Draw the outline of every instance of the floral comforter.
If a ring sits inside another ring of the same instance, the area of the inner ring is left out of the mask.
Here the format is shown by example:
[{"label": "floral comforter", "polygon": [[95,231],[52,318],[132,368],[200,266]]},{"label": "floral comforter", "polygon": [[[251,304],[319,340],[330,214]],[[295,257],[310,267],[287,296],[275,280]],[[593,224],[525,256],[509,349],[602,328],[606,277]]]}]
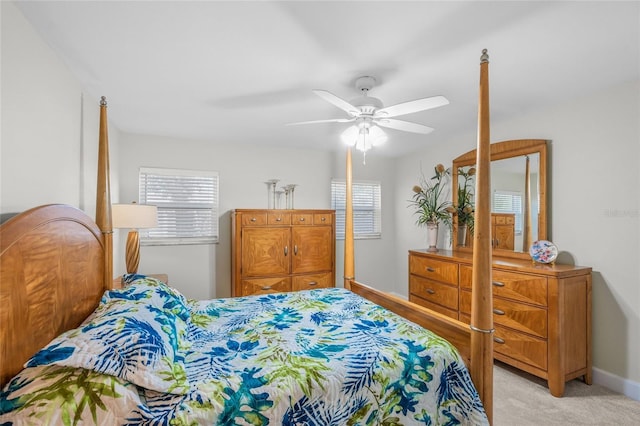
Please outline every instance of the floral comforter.
[{"label": "floral comforter", "polygon": [[128,276],[129,285],[122,290],[107,291],[95,312],[79,327],[60,336],[26,362],[25,367],[0,393],[0,424],[194,425],[385,425],[488,424],[482,405],[460,356],[448,342],[426,330],[346,290],[338,288],[249,297],[201,301],[187,300],[176,290],[150,277]]}]

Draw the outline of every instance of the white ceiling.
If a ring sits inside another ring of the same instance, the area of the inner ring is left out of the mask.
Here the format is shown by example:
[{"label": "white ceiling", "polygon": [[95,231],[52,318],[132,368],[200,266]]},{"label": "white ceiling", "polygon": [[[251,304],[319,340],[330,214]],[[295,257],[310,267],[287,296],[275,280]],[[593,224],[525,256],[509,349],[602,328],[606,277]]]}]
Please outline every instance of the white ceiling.
[{"label": "white ceiling", "polygon": [[399,156],[460,133],[475,131],[480,57],[483,48],[489,49],[492,123],[560,102],[567,101],[626,81],[639,80],[639,2],[634,2],[376,1],[305,1],[287,2],[265,1],[55,1],[18,3],[19,9],[62,59],[92,97],[108,96],[110,121],[122,131],[171,137],[205,139],[212,143],[263,144],[305,148],[340,149],[339,133],[348,125],[333,123],[286,127],[291,122],[346,117],[346,113],[313,94],[311,89],[325,89],[346,100],[357,97],[354,80],[361,75],[372,75],[380,82],[369,94],[382,100],[386,106],[423,97],[445,95],[451,105],[400,117],[436,128],[430,135],[420,135],[385,129],[390,139],[384,147],[375,148],[377,155]]}]

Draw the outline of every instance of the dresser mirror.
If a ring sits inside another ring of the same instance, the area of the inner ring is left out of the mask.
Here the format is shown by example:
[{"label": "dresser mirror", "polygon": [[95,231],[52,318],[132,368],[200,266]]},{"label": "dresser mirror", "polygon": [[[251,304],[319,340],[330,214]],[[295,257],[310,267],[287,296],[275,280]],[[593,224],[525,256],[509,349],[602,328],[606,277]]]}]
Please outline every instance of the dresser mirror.
[{"label": "dresser mirror", "polygon": [[[523,139],[499,142],[491,144],[491,224],[493,254],[514,258],[529,258],[529,248],[534,241],[547,239],[547,141],[538,139]],[[453,216],[452,243],[454,250],[472,251],[473,220],[464,218],[472,216],[470,207],[464,208],[465,198],[469,205],[474,206],[475,176],[476,150],[472,150],[453,160],[452,173],[453,203],[458,212]]]}]

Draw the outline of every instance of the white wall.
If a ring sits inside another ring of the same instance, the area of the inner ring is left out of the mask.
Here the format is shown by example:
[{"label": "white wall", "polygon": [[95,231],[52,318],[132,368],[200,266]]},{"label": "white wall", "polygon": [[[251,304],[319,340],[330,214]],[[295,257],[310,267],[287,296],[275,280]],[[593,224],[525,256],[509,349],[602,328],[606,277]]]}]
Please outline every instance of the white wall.
[{"label": "white wall", "polygon": [[[38,35],[15,6],[8,2],[1,2],[1,78],[0,189],[0,212],[5,213],[19,212],[38,205],[53,203],[65,203],[82,209],[93,217],[95,213],[95,200],[97,172],[97,150],[99,111],[99,99],[90,97],[84,94],[79,84],[66,67]],[[112,142],[117,151],[117,129],[111,129]]]},{"label": "white wall", "polygon": [[[640,400],[640,271],[638,265],[640,258],[640,167],[640,135],[638,118],[640,114],[640,85],[635,81],[549,110],[536,112],[508,122],[492,123],[491,141],[528,138],[550,139],[549,214],[549,237],[561,250],[559,262],[593,267],[593,361],[596,379]],[[476,135],[470,133],[451,141],[434,141],[424,151],[399,159],[396,164],[397,194],[397,281],[407,287],[406,253],[409,248],[424,247],[424,232],[415,227],[409,211],[401,207],[401,200],[408,197],[420,167],[420,161],[429,166],[439,162],[450,164],[453,158],[475,147]],[[447,246],[443,240],[439,247]]]}]

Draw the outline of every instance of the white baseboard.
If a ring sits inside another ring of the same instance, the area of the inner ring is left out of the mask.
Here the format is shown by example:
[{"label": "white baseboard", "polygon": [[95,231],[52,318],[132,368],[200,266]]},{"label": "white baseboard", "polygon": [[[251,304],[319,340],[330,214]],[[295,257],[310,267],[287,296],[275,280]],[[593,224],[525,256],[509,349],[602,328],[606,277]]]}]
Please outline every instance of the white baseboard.
[{"label": "white baseboard", "polygon": [[640,401],[640,383],[634,382],[628,379],[623,378],[603,370],[597,368],[593,368],[593,382],[597,384],[608,388],[616,392],[623,394],[628,397],[635,400]]}]

